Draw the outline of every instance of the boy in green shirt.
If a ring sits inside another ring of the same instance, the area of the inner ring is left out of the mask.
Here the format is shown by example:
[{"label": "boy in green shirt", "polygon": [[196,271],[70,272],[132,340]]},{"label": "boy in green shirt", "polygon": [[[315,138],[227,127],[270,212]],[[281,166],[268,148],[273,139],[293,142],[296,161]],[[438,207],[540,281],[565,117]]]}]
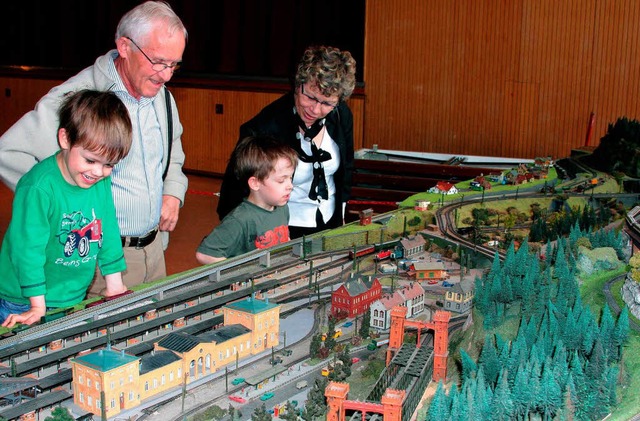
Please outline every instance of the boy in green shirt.
[{"label": "boy in green shirt", "polygon": [[120,272],[126,268],[111,190],[110,175],[116,163],[126,156],[131,146],[132,128],[127,108],[114,93],[84,90],[69,95],[64,101],[59,111],[58,139],[61,150],[37,164],[21,178],[16,188],[13,204],[12,217],[0,249],[0,272],[3,277],[0,287],[0,319],[4,327],[11,327],[17,323],[32,324],[40,320],[48,308],[68,307],[82,301],[91,282],[97,265],[107,280],[106,297],[126,292]]},{"label": "boy in green shirt", "polygon": [[239,142],[234,153],[236,177],[248,192],[244,199],[201,243],[197,250],[196,258],[202,265],[216,262],[260,248],[265,248],[289,241],[289,232],[288,227],[289,211],[287,205],[293,186],[292,181],[297,162],[297,154],[291,147],[273,138],[265,136],[261,137],[248,137]]}]

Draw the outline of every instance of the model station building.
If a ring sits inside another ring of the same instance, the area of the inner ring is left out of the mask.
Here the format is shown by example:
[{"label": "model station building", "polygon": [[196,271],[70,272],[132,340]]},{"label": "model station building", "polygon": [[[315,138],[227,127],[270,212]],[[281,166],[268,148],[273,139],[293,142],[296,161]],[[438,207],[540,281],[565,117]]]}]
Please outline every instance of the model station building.
[{"label": "model station building", "polygon": [[224,327],[198,335],[177,332],[169,334],[154,344],[154,351],[142,357],[135,357],[109,347],[91,352],[71,360],[73,380],[74,403],[87,412],[102,414],[102,404],[108,417],[114,416],[125,410],[133,408],[150,398],[194,381],[240,359],[261,353],[279,344],[279,318],[280,306],[251,297],[244,300],[228,304],[223,309]]},{"label": "model station building", "polygon": [[420,261],[412,264],[409,272],[414,276],[417,281],[440,281],[448,279],[449,275],[442,261],[436,261],[428,262]]}]

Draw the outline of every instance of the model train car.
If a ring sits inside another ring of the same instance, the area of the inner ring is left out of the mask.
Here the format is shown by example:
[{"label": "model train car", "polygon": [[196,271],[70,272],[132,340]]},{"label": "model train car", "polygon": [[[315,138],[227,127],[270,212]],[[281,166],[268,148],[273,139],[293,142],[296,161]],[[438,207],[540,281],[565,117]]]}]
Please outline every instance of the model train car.
[{"label": "model train car", "polygon": [[93,307],[106,302],[119,298],[127,295],[133,293],[133,291],[131,290],[127,290],[126,292],[112,296],[108,297],[104,297],[101,299],[94,302],[89,303],[84,307],[87,308]]},{"label": "model train car", "polygon": [[391,254],[392,254],[392,250],[382,250],[375,255],[374,260],[379,261],[384,260],[390,258]]},{"label": "model train car", "polygon": [[373,253],[375,250],[375,246],[373,245],[368,245],[349,252],[349,259],[352,260],[358,257],[359,257]]}]

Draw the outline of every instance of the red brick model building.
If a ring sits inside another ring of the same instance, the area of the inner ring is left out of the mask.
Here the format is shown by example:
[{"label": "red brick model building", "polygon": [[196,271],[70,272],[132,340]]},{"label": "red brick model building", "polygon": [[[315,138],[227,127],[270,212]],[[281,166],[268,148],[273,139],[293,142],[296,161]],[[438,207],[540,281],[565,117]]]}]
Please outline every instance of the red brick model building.
[{"label": "red brick model building", "polygon": [[373,211],[373,209],[369,208],[363,210],[359,212],[359,224],[362,226],[370,225],[372,221]]},{"label": "red brick model building", "polygon": [[334,292],[332,293],[331,308],[332,315],[336,316],[352,318],[365,313],[374,302],[381,298],[382,287],[377,278],[373,278],[370,276],[357,275],[351,274],[350,278]]}]

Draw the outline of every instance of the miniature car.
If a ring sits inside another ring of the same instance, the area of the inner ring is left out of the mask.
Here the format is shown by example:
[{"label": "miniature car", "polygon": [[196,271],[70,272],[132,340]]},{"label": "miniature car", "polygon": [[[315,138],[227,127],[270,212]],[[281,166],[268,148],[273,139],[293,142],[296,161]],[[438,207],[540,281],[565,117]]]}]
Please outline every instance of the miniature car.
[{"label": "miniature car", "polygon": [[343,327],[347,328],[353,325],[353,322],[349,321],[348,321],[344,323],[343,326]]},{"label": "miniature car", "polygon": [[438,283],[438,281],[436,280],[429,280],[428,283],[430,285],[434,285]]},{"label": "miniature car", "polygon": [[243,377],[233,378],[232,383],[234,385],[238,385],[245,382],[245,379]]},{"label": "miniature car", "polygon": [[453,285],[453,284],[447,281],[443,281],[442,286],[445,287],[452,287]]},{"label": "miniature car", "polygon": [[245,403],[246,401],[243,397],[235,395],[229,395],[229,399],[239,403]]},{"label": "miniature car", "polygon": [[261,401],[266,401],[272,398],[273,398],[274,394],[273,392],[265,392],[260,398]]},{"label": "miniature car", "polygon": [[351,360],[352,364],[354,364],[360,361],[360,358],[356,357],[353,357]]}]

